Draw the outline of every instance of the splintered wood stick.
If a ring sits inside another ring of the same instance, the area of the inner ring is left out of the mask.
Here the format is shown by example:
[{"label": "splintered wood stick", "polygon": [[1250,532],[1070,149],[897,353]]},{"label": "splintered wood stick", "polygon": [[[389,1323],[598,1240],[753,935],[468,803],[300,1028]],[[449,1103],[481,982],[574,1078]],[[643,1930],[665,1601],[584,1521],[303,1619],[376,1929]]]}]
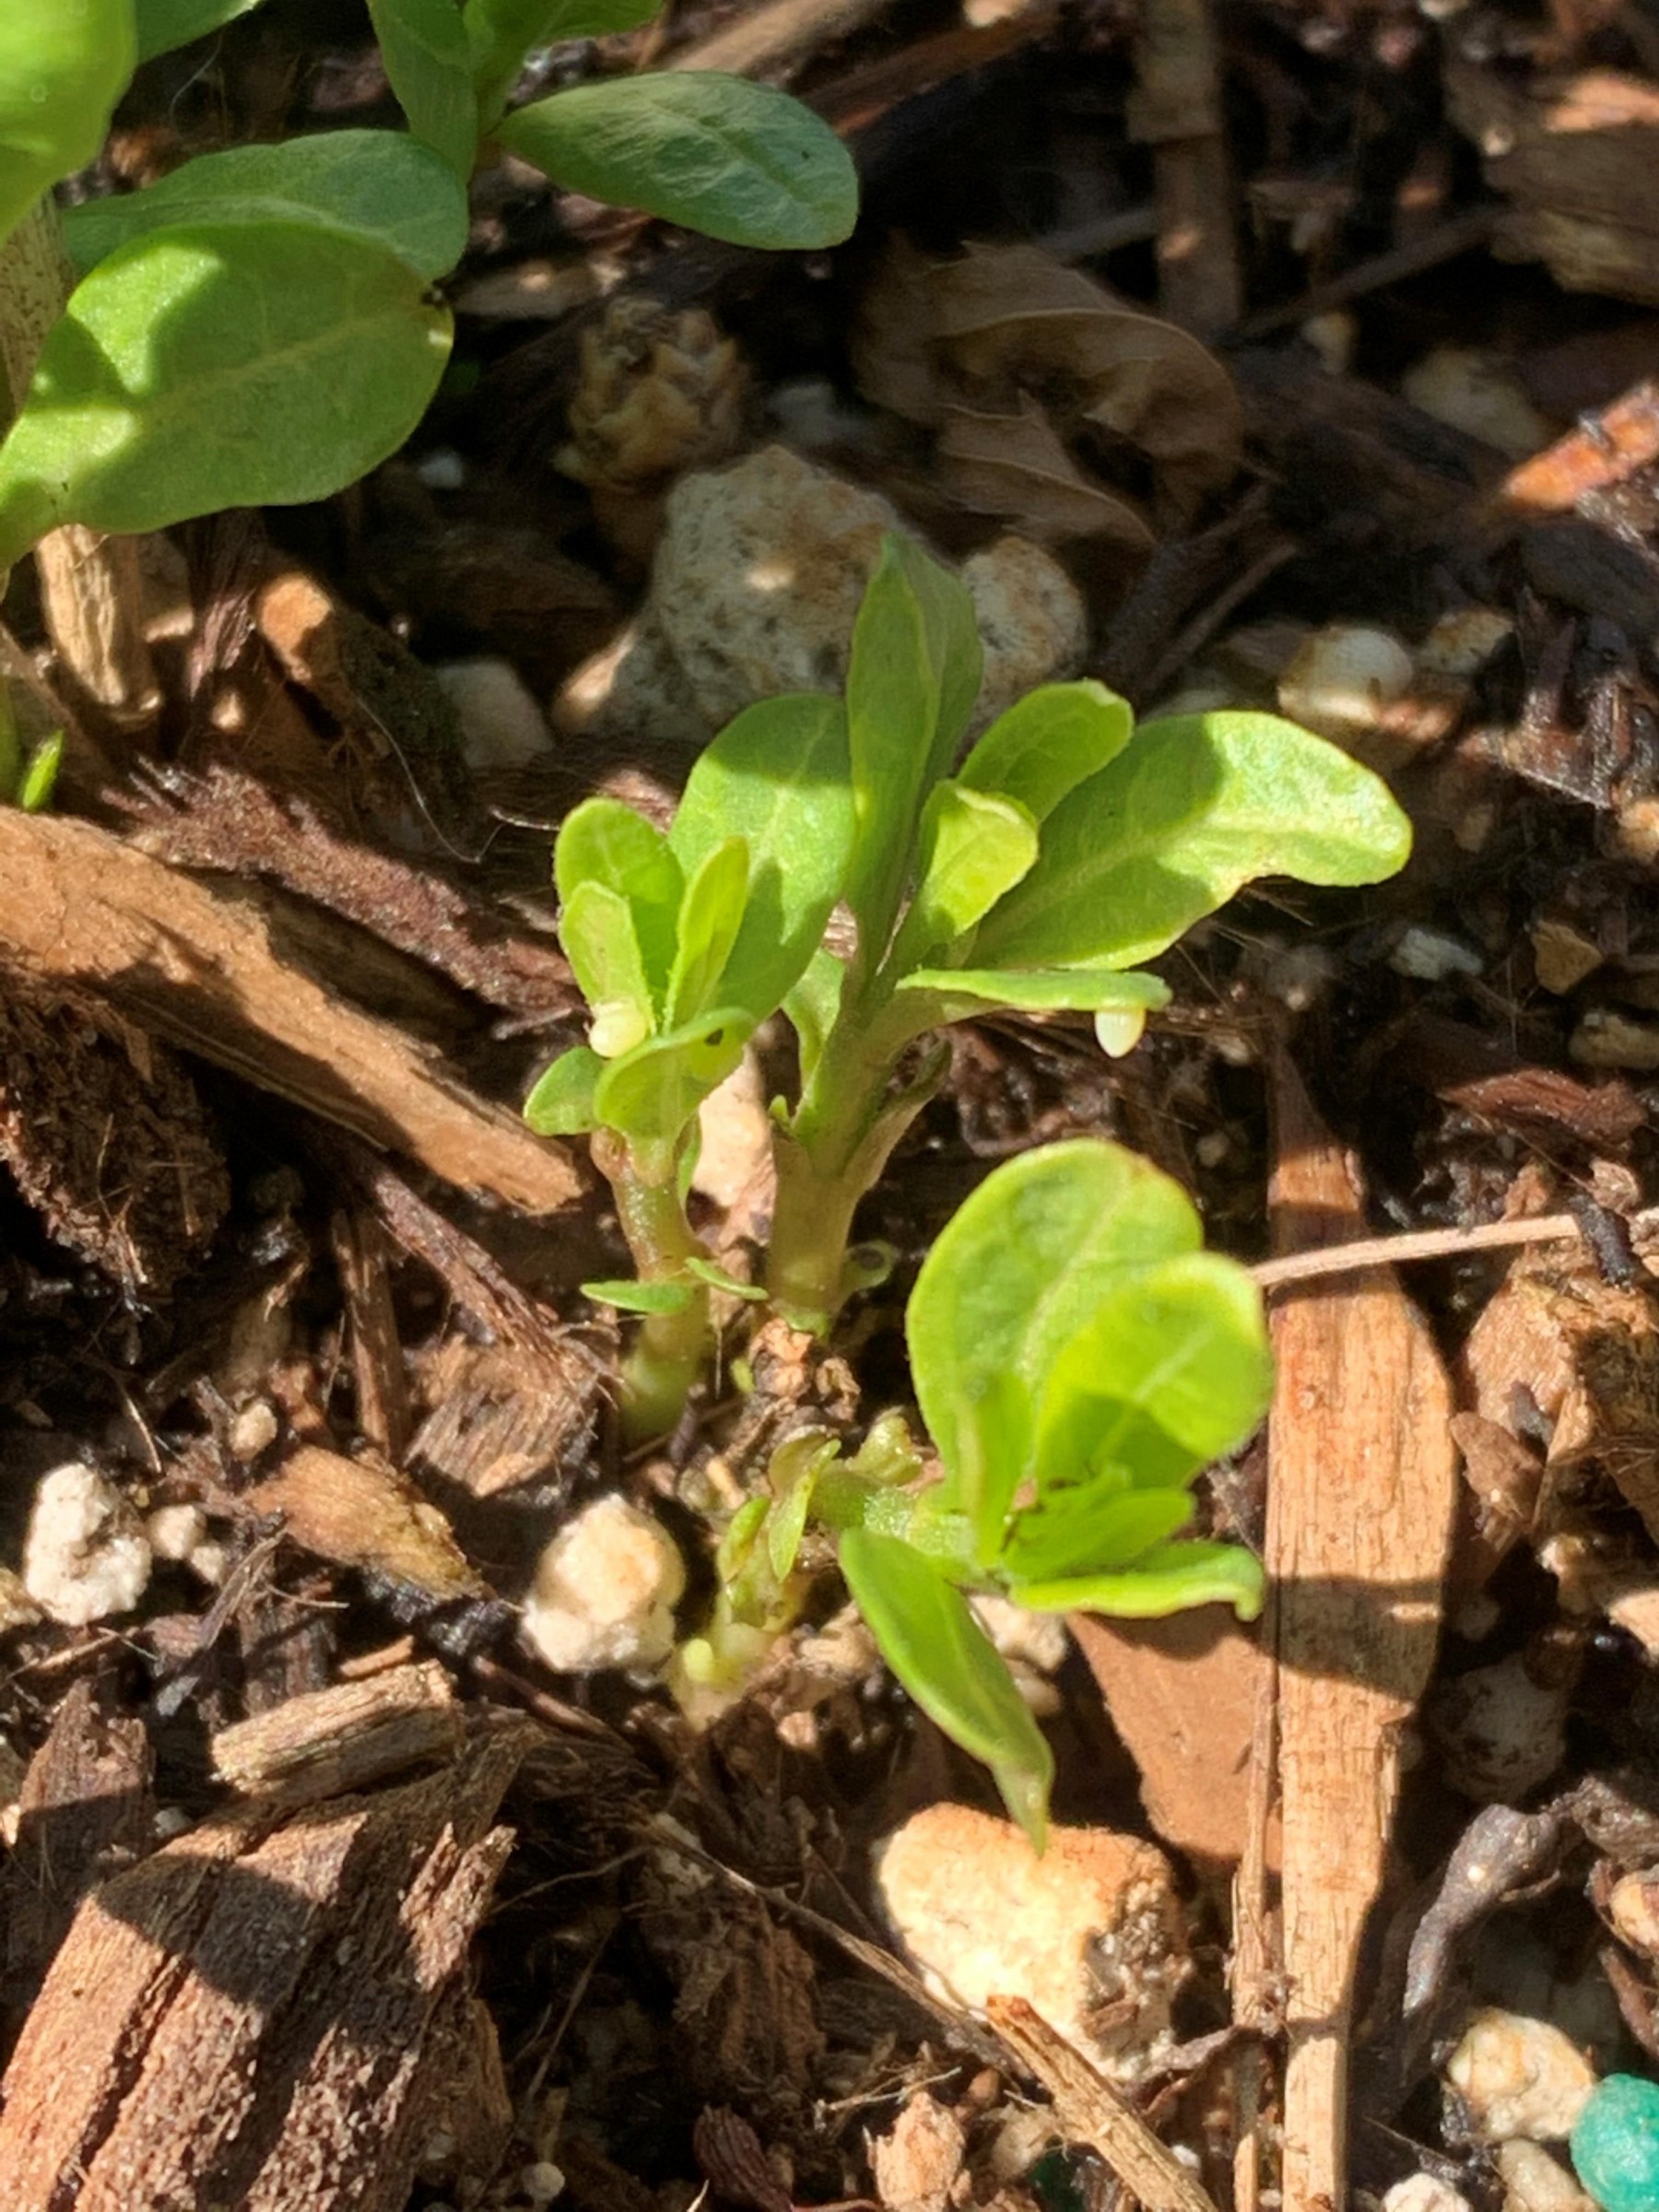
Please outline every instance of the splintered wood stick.
[{"label": "splintered wood stick", "polygon": [[1050,2094],[1060,2130],[1073,2143],[1092,2148],[1147,2212],[1218,2212],[1212,2198],[1114,2087],[1100,2073],[1023,1998],[992,1996],[986,2006],[987,2017],[997,2034]]},{"label": "splintered wood stick", "polygon": [[[1450,1386],[1427,1327],[1388,1269],[1379,1266],[1312,1295],[1284,1294],[1271,1315],[1277,1379],[1270,1419],[1266,1559],[1278,1686],[1277,1772],[1282,1816],[1283,1959],[1288,2038],[1282,2191],[1285,2212],[1323,2212],[1347,2202],[1347,2074],[1356,1968],[1365,1924],[1382,1884],[1397,1791],[1399,1731],[1428,1683],[1437,1643],[1442,1580],[1458,1485]],[[1356,1171],[1319,1122],[1283,1049],[1270,1064],[1277,1164],[1269,1194],[1275,1240],[1280,1250],[1355,1237],[1364,1226]]]}]

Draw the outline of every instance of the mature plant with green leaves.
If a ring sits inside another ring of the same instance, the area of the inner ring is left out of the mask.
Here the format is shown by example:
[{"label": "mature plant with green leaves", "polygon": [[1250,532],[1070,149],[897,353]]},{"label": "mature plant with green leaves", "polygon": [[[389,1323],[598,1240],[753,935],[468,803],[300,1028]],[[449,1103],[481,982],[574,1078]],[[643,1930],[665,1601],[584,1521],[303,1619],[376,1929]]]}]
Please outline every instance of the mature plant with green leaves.
[{"label": "mature plant with green leaves", "polygon": [[1047,1745],[964,1594],[992,1593],[1035,1610],[1147,1617],[1220,1599],[1253,1618],[1263,1594],[1259,1562],[1238,1546],[1179,1539],[1191,1516],[1194,1475],[1250,1434],[1267,1406],[1272,1371],[1260,1295],[1245,1268],[1203,1250],[1199,1218],[1179,1184],[1132,1154],[1108,1142],[1082,1138],[1034,1151],[995,1169],[941,1232],[923,1266],[906,1312],[912,1378],[940,1468],[927,1471],[894,1418],[879,1422],[852,1460],[823,1434],[800,1434],[773,1453],[767,1488],[735,1515],[718,1556],[722,1589],[710,1626],[678,1655],[682,1688],[737,1685],[794,1616],[804,1590],[797,1562],[809,1524],[834,1531],[844,1577],[894,1674],[941,1728],[993,1769],[1008,1806],[1040,1845],[1053,1767]]},{"label": "mature plant with green leaves", "polygon": [[[641,75],[574,87],[509,112],[508,102],[529,53],[555,42],[629,29],[649,20],[661,0],[369,0],[388,76],[412,132],[351,130],[200,156],[149,189],[67,212],[64,235],[81,278],[66,300],[27,297],[16,253],[0,304],[13,334],[53,322],[0,453],[0,574],[53,526],[73,521],[112,533],[150,530],[229,505],[301,502],[335,492],[387,457],[411,432],[437,388],[452,345],[452,317],[429,288],[461,257],[468,231],[466,182],[482,147],[500,145],[566,186],[756,247],[818,247],[846,237],[855,218],[856,182],[846,149],[810,111],[777,91],[718,74]],[[41,195],[95,155],[135,64],[246,13],[259,0],[6,0],[0,11],[0,238],[53,216]],[[29,256],[35,284],[55,284],[55,253]]]},{"label": "mature plant with green leaves", "polygon": [[[1045,685],[1001,714],[954,765],[981,687],[982,655],[971,598],[959,582],[910,542],[890,538],[857,616],[844,698],[798,693],[762,702],[738,716],[698,759],[666,834],[609,797],[584,802],[564,822],[554,854],[564,946],[594,1014],[588,1042],[557,1060],[530,1097],[527,1117],[544,1134],[592,1132],[641,1280],[594,1289],[647,1315],[626,1374],[637,1430],[672,1418],[710,1349],[709,1291],[719,1281],[684,1211],[701,1101],[736,1065],[748,1037],[781,1007],[799,1040],[800,1090],[775,1109],[778,1192],[765,1291],[804,1326],[825,1328],[852,1288],[847,1252],[853,1211],[943,1077],[945,1025],[1006,1009],[1089,1011],[1105,1050],[1127,1051],[1168,988],[1139,968],[1252,878],[1280,873],[1326,886],[1372,882],[1396,870],[1409,849],[1409,825],[1382,782],[1331,745],[1277,717],[1251,711],[1188,715],[1135,727],[1129,706],[1096,682]],[[826,923],[842,901],[856,929],[850,954],[824,944]]]}]

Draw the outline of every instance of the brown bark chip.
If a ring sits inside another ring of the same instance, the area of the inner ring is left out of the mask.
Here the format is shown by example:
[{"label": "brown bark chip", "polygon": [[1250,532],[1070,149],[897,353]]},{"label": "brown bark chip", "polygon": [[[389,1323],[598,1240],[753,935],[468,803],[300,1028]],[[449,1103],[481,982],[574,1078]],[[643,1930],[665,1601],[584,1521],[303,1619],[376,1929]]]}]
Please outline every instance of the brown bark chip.
[{"label": "brown bark chip", "polygon": [[524,1746],[517,1730],[492,1735],[435,1778],[277,1820],[266,1811],[215,1818],[101,1888],[83,1905],[32,2010],[4,2084],[0,2132],[0,2212],[193,2212],[213,2203],[249,2212],[394,2212],[405,2204],[422,2141],[444,2118],[461,2046],[478,2040],[463,1976],[466,1952],[512,1839],[491,1822]]},{"label": "brown bark chip", "polygon": [[[1347,2202],[1347,2077],[1356,1964],[1364,1927],[1382,1879],[1397,1788],[1399,1731],[1422,1693],[1432,1665],[1457,1484],[1450,1387],[1426,1326],[1388,1270],[1382,1269],[1279,1295],[1271,1320],[1279,1375],[1270,1421],[1270,1482],[1266,1562],[1274,1598],[1269,1627],[1277,1664],[1278,1783],[1283,1822],[1283,1963],[1288,1988],[1283,2178],[1285,2212],[1309,2212]],[[1277,1165],[1270,1194],[1276,1241],[1281,1251],[1359,1235],[1365,1227],[1355,1170],[1320,1124],[1287,1055],[1274,1065]]]}]

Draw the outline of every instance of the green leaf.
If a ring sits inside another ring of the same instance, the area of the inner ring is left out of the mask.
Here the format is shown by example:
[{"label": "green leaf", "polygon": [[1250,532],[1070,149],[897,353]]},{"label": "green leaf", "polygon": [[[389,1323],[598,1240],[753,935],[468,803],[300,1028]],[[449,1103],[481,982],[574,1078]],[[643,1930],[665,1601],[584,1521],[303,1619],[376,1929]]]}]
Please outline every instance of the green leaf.
[{"label": "green leaf", "polygon": [[771,1453],[766,1477],[775,1499],[767,1522],[766,1536],[769,1562],[780,1584],[794,1569],[803,1538],[818,1475],[840,1455],[835,1439],[809,1430],[789,1439]]},{"label": "green leaf", "polygon": [[1169,1003],[1170,990],[1158,977],[1138,972],[1100,969],[1000,970],[918,969],[899,981],[895,1003],[912,1006],[916,1031],[1007,1009],[1024,1011],[1069,1010],[1136,1014],[1158,1010]]},{"label": "green leaf", "polygon": [[1129,743],[1135,722],[1128,703],[1096,681],[1085,680],[1040,686],[1007,709],[974,744],[958,772],[958,781],[970,788],[1004,794],[1015,799],[1040,823],[1075,786],[1108,765]]},{"label": "green leaf", "polygon": [[601,1124],[649,1145],[672,1143],[688,1127],[702,1100],[736,1067],[754,1025],[743,1009],[724,1007],[642,1043],[607,1065],[596,1087],[595,1107]]},{"label": "green leaf", "polygon": [[1243,1547],[1217,1543],[1176,1541],[1155,1548],[1134,1566],[1120,1572],[1031,1583],[1010,1582],[1006,1593],[1015,1603],[1033,1611],[1092,1611],[1120,1618],[1159,1618],[1189,1607],[1218,1602],[1230,1604],[1241,1619],[1251,1620],[1259,1615],[1265,1588],[1261,1563]]},{"label": "green leaf", "polygon": [[136,0],[137,59],[142,62],[192,42],[262,5],[262,0]]},{"label": "green leaf", "polygon": [[653,1026],[653,1003],[629,902],[622,894],[597,880],[578,881],[563,904],[559,921],[560,942],[588,1003],[591,1015],[590,1043],[594,1053],[608,1063],[630,1052],[649,1036]]},{"label": "green leaf", "polygon": [[92,159],[102,145],[112,111],[132,76],[138,53],[132,0],[8,0],[0,10],[0,239],[7,236],[51,184]]},{"label": "green leaf", "polygon": [[765,1301],[767,1293],[763,1287],[742,1281],[712,1261],[693,1255],[685,1264],[688,1272],[699,1280],[716,1289],[747,1302],[757,1303]]},{"label": "green leaf", "polygon": [[935,782],[944,775],[978,694],[983,660],[971,600],[961,583],[909,540],[888,535],[855,620],[846,692],[855,841],[846,896],[859,924],[862,952],[872,963],[884,954],[909,877],[923,804]]},{"label": "green leaf", "polygon": [[369,0],[369,9],[389,82],[406,113],[415,138],[435,152],[464,185],[470,176],[477,150],[478,122],[470,43],[456,0]]},{"label": "green leaf", "polygon": [[744,916],[720,986],[724,1001],[747,1007],[758,1021],[772,1014],[802,977],[820,945],[823,930],[844,882],[852,844],[852,809],[844,709],[838,699],[796,693],[765,700],[743,712],[717,735],[694,764],[668,835],[669,844],[688,874],[724,838],[740,834],[748,847],[749,875]]},{"label": "green leaf", "polygon": [[1192,1517],[1193,1500],[1184,1489],[1123,1490],[1123,1470],[1112,1469],[1107,1477],[1053,1493],[1037,1506],[1019,1514],[1006,1538],[999,1564],[1006,1577],[1022,1583],[1041,1583],[1082,1575],[1121,1571],[1177,1534]]},{"label": "green leaf", "polygon": [[64,749],[64,734],[57,730],[48,735],[32,750],[18,786],[16,802],[20,811],[29,814],[41,813],[49,807],[55,786]]},{"label": "green leaf", "polygon": [[554,848],[554,879],[560,901],[568,902],[581,883],[594,880],[619,895],[628,904],[653,1002],[660,1006],[665,997],[675,952],[677,922],[685,888],[684,874],[663,832],[618,799],[599,796],[581,803],[563,821]]},{"label": "green leaf", "polygon": [[1038,827],[1022,805],[1002,794],[971,790],[948,781],[935,785],[924,805],[918,847],[918,884],[900,930],[891,965],[900,974],[936,957],[970,931],[1008,889],[1018,883],[1034,863],[1038,853]]},{"label": "green leaf", "polygon": [[734,835],[711,849],[688,875],[676,926],[676,948],[665,1004],[665,1020],[675,1028],[700,1015],[720,995],[716,990],[741,925],[748,877],[748,853],[744,838]]},{"label": "green leaf", "polygon": [[982,965],[1037,966],[1095,961],[1123,967],[1151,958],[1254,877],[1283,873],[1315,884],[1351,885],[1378,881],[1401,867],[1410,849],[1410,824],[1380,779],[1324,741],[1273,715],[1242,712],[1178,717],[1143,726],[1124,756],[1062,799],[1045,823],[1039,863],[982,924],[974,956]]},{"label": "green leaf", "polygon": [[564,41],[603,36],[633,29],[650,20],[658,11],[662,0],[467,0],[462,14],[467,35],[480,124],[487,131],[500,117],[531,53]]},{"label": "green leaf", "polygon": [[642,1314],[672,1314],[685,1311],[695,1294],[692,1285],[676,1281],[643,1282],[628,1278],[607,1278],[582,1283],[582,1293],[596,1303],[608,1304],[619,1310]]},{"label": "green leaf", "polygon": [[437,154],[401,134],[374,130],[347,130],[300,136],[279,144],[240,147],[197,157],[144,191],[96,200],[62,211],[65,241],[77,268],[87,271],[132,240],[163,227],[203,221],[219,225],[277,220],[309,224],[374,241],[427,280],[445,275],[465,250],[469,222],[465,192]]},{"label": "green leaf", "polygon": [[595,1086],[605,1064],[601,1056],[588,1046],[577,1046],[566,1051],[545,1070],[529,1093],[523,1109],[524,1120],[540,1136],[586,1134],[598,1125],[594,1101]]},{"label": "green leaf", "polygon": [[114,533],[149,531],[228,506],[293,503],[324,499],[388,457],[415,427],[438,383],[450,346],[451,320],[405,263],[374,243],[298,222],[218,227],[204,224],[156,232],[120,249],[81,282],[46,341],[26,404],[0,451],[0,570],[9,565],[46,530],[68,520]]},{"label": "green leaf", "polygon": [[1009,1372],[994,1373],[982,1370],[969,1377],[957,1407],[957,1463],[950,1486],[950,1504],[966,1517],[971,1535],[975,1565],[986,1569],[998,1559],[1003,1547],[1007,1516],[1034,1447],[1034,1406],[1025,1379]]},{"label": "green leaf", "polygon": [[965,1597],[908,1543],[865,1529],[850,1529],[840,1538],[841,1563],[850,1590],[895,1676],[919,1706],[959,1746],[992,1768],[1009,1810],[1038,1852],[1045,1841],[1048,1795],[1053,1778],[1053,1756],[1003,1661],[971,1614]]},{"label": "green leaf", "polygon": [[502,144],[565,187],[610,204],[635,208],[730,242],[771,250],[820,248],[846,239],[857,217],[857,182],[851,158],[832,131],[806,106],[773,88],[709,70],[622,77],[572,87],[506,116],[496,133]]},{"label": "green leaf", "polygon": [[824,1045],[839,1013],[846,972],[843,961],[822,947],[812,957],[795,985],[783,996],[782,1008],[797,1035],[802,1088],[810,1083]]},{"label": "green leaf", "polygon": [[1014,1376],[1040,1408],[1055,1359],[1090,1321],[1109,1293],[1155,1263],[1200,1248],[1201,1228],[1190,1200],[1174,1182],[1129,1151],[1097,1139],[1079,1139],[1041,1148],[1001,1165],[974,1191],[936,1238],[917,1278],[908,1307],[906,1326],[918,1401],[952,1486],[960,1486],[979,1447],[964,1409],[981,1402],[997,1377]]},{"label": "green leaf", "polygon": [[1272,1393],[1273,1367],[1260,1292],[1245,1268],[1218,1254],[1196,1251],[1134,1272],[1104,1291],[1093,1312],[1052,1361],[1041,1402],[1035,1469],[1041,1499],[1089,1466],[1112,1463],[1127,1469],[1132,1482],[1143,1488],[1176,1488],[1250,1434],[1265,1412]]}]

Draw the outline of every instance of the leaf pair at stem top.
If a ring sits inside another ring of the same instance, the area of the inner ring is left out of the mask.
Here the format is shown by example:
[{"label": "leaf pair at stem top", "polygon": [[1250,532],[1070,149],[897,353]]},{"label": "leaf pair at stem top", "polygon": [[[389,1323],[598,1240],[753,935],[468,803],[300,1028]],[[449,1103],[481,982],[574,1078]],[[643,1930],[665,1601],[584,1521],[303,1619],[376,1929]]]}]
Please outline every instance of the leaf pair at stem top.
[{"label": "leaf pair at stem top", "polygon": [[[1321,885],[1372,882],[1402,865],[1410,829],[1382,783],[1331,745],[1274,716],[1247,711],[1180,717],[1135,728],[1127,704],[1092,681],[1044,686],[1016,703],[960,755],[981,684],[982,656],[971,602],[962,583],[910,541],[890,536],[857,615],[844,697],[791,694],[746,710],[700,756],[665,834],[614,799],[586,801],[564,823],[554,854],[564,946],[594,1014],[588,1041],[554,1063],[527,1101],[531,1124],[547,1134],[593,1131],[642,1282],[606,1294],[647,1312],[627,1375],[636,1429],[671,1419],[708,1353],[710,1265],[684,1213],[702,1100],[733,1070],[758,1026],[782,1008],[798,1039],[799,1091],[773,1107],[779,1192],[765,1273],[770,1296],[805,1326],[825,1327],[845,1297],[852,1216],[941,1077],[940,1027],[1001,1009],[1089,1011],[1106,1050],[1127,1050],[1168,989],[1139,968],[1253,877],[1285,873]],[[830,914],[843,901],[856,928],[855,948],[844,958],[822,942]]]}]

